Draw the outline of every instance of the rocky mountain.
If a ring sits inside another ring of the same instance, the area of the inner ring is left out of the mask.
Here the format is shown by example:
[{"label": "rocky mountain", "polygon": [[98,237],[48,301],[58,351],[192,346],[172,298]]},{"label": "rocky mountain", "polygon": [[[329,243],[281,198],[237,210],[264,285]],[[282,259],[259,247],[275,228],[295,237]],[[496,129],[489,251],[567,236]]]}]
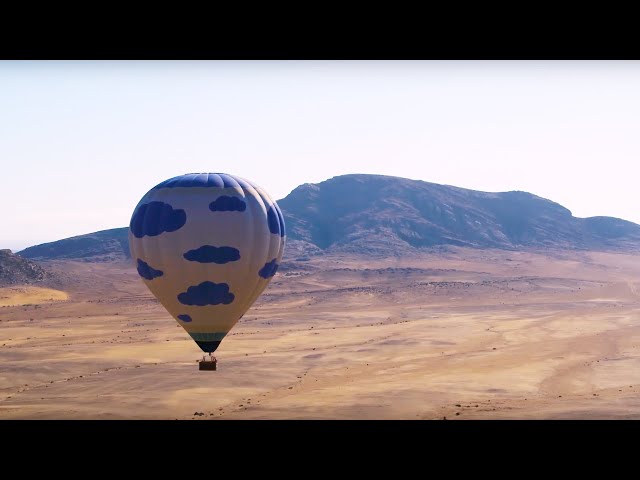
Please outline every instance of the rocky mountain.
[{"label": "rocky mountain", "polygon": [[278,203],[284,214],[289,238],[303,240],[324,249],[356,251],[355,252],[427,247],[450,245],[484,248],[517,249],[522,248],[617,249],[640,248],[640,225],[612,217],[575,218],[566,207],[526,192],[517,191],[490,193],[395,177],[356,174],[336,177],[318,184],[303,184]]},{"label": "rocky mountain", "polygon": [[21,256],[13,254],[11,250],[5,249],[0,251],[0,287],[19,284],[35,284],[45,282],[53,279],[53,275],[45,270],[36,263]]},{"label": "rocky mountain", "polygon": [[[298,187],[278,203],[284,215],[288,240],[286,256],[290,258],[303,257],[329,251],[387,255],[446,245],[504,249],[543,248],[611,250],[640,250],[640,225],[612,217],[576,218],[566,208],[549,200],[521,191],[490,193],[402,178],[377,175],[352,174],[335,177],[317,184],[305,184]],[[82,259],[92,261],[105,261],[128,258],[127,227],[88,234],[28,248],[19,253],[27,259]]]}]

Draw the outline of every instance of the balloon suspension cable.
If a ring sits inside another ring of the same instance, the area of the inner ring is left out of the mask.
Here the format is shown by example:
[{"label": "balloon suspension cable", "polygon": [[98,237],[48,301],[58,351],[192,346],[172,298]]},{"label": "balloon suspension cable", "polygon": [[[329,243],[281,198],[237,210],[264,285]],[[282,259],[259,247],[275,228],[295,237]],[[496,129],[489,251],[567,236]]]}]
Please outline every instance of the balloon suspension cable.
[{"label": "balloon suspension cable", "polygon": [[[209,361],[213,362],[217,362],[217,360],[215,356],[214,357],[212,352],[209,352]],[[203,357],[202,361],[207,361],[207,356],[205,355],[203,355]]]}]

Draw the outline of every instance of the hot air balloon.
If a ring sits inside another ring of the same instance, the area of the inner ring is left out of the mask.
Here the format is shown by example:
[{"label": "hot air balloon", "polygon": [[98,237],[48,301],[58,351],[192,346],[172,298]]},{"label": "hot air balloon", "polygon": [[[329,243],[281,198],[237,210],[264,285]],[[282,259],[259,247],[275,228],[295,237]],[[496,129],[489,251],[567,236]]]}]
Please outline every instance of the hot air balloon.
[{"label": "hot air balloon", "polygon": [[210,359],[199,362],[201,370],[215,370],[217,361],[213,355],[223,339],[264,290],[275,275],[283,255],[285,243],[285,227],[282,214],[278,206],[262,188],[247,180],[233,175],[218,173],[192,173],[172,178],[158,184],[146,193],[135,208],[129,225],[129,243],[132,259],[141,278],[152,293]]}]

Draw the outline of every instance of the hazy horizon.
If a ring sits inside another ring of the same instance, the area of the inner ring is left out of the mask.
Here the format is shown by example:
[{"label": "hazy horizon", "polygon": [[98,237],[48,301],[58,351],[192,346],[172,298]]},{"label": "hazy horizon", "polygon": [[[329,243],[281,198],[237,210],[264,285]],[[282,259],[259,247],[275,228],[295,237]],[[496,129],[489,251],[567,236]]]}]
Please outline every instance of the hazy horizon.
[{"label": "hazy horizon", "polygon": [[0,199],[12,208],[0,239],[0,247],[17,251],[33,245],[100,230],[126,226],[140,197],[161,180],[192,171],[226,172],[248,178],[264,187],[274,199],[281,199],[301,183],[317,183],[339,175],[357,173],[389,175],[489,192],[521,190],[558,202],[578,217],[611,216],[640,223],[636,182],[640,149],[640,62],[490,61],[165,61],[161,62],[105,61],[5,61],[0,63],[0,151],[6,180]]}]

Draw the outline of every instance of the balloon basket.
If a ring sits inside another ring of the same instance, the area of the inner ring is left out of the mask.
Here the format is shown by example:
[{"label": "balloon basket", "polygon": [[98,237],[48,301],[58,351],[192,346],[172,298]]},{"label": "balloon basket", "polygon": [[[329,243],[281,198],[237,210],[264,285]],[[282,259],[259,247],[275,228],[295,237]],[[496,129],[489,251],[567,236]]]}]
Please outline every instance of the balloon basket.
[{"label": "balloon basket", "polygon": [[202,359],[204,360],[199,361],[199,370],[207,370],[211,371],[212,370],[217,370],[217,360],[214,359],[210,360],[206,360]]}]

